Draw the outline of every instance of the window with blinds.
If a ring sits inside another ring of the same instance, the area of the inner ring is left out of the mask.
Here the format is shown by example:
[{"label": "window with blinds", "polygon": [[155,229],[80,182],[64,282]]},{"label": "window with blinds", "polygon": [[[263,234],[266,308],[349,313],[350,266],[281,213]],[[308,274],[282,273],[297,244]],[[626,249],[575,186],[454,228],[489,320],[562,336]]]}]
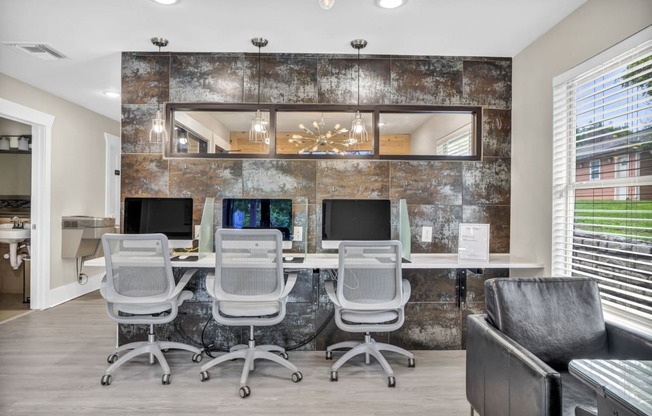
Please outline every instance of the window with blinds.
[{"label": "window with blinds", "polygon": [[472,123],[468,123],[452,132],[436,140],[437,154],[441,155],[458,156],[464,156],[473,154],[473,144]]},{"label": "window with blinds", "polygon": [[652,32],[648,29],[575,69],[555,78],[553,104],[553,240],[552,267],[553,275],[590,276],[598,281],[605,311],[652,326]]}]

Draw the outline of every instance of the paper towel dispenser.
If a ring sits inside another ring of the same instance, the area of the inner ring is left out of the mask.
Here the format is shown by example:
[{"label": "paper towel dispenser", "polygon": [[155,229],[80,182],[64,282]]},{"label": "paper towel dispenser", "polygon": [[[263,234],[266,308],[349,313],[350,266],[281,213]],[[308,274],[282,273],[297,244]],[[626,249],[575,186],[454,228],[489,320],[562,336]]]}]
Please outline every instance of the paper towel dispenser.
[{"label": "paper towel dispenser", "polygon": [[115,219],[111,217],[73,216],[62,217],[62,258],[76,258],[89,256],[95,254],[99,247],[102,234],[115,232]]}]

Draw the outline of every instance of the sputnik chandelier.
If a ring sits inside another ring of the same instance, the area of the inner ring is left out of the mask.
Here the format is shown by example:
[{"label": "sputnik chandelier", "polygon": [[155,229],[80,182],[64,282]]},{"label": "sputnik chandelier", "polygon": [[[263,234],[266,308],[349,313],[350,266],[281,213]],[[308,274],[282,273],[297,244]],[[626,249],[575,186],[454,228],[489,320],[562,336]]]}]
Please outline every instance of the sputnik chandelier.
[{"label": "sputnik chandelier", "polygon": [[322,112],[321,121],[313,121],[312,125],[312,129],[306,128],[304,124],[299,124],[299,128],[302,130],[303,134],[293,134],[288,141],[298,146],[304,146],[297,152],[300,154],[325,153],[334,154],[344,154],[349,148],[357,143],[357,141],[350,139],[347,134],[349,130],[336,123],[331,130],[327,130]]}]

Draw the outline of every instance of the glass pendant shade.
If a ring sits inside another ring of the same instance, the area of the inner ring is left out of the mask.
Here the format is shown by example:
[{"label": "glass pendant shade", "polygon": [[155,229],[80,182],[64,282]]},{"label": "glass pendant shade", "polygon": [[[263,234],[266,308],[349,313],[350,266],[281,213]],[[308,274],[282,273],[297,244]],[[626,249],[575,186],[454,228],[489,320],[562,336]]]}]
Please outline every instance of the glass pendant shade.
[{"label": "glass pendant shade", "polygon": [[151,142],[158,143],[167,142],[167,132],[165,128],[165,121],[163,118],[160,110],[158,110],[155,117],[152,121],[152,127],[150,131],[149,140]]},{"label": "glass pendant shade", "polygon": [[268,130],[269,123],[267,119],[263,116],[259,109],[257,110],[251,123],[251,128],[249,134],[249,141],[268,144],[269,142],[269,128]]},{"label": "glass pendant shade", "polygon": [[360,112],[357,110],[355,116],[352,122],[352,126],[349,132],[349,143],[353,144],[356,143],[364,143],[369,141],[368,134],[366,130],[364,120],[363,120]]},{"label": "glass pendant shade", "polygon": [[178,139],[180,144],[185,145],[188,143],[187,132],[182,132],[184,133],[179,133],[179,137]]}]

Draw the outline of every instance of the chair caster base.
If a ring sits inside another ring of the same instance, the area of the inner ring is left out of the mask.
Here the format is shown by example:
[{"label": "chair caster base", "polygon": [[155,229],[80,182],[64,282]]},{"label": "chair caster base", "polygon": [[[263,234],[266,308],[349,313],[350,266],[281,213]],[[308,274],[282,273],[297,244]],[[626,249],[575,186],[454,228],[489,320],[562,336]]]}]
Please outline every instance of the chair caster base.
[{"label": "chair caster base", "polygon": [[250,396],[251,392],[250,388],[247,386],[242,386],[244,387],[240,387],[239,392],[240,397],[244,399]]},{"label": "chair caster base", "polygon": [[338,380],[338,372],[336,371],[331,371],[330,376],[330,381],[333,382],[337,382]]},{"label": "chair caster base", "polygon": [[292,380],[295,384],[296,383],[300,382],[303,378],[303,376],[301,372],[297,371],[292,374]]},{"label": "chair caster base", "polygon": [[389,378],[388,376],[388,387],[393,388],[396,386],[396,381],[394,376],[390,376]]},{"label": "chair caster base", "polygon": [[102,386],[106,386],[110,385],[112,380],[112,376],[109,374],[104,374],[101,378],[101,384]]}]

